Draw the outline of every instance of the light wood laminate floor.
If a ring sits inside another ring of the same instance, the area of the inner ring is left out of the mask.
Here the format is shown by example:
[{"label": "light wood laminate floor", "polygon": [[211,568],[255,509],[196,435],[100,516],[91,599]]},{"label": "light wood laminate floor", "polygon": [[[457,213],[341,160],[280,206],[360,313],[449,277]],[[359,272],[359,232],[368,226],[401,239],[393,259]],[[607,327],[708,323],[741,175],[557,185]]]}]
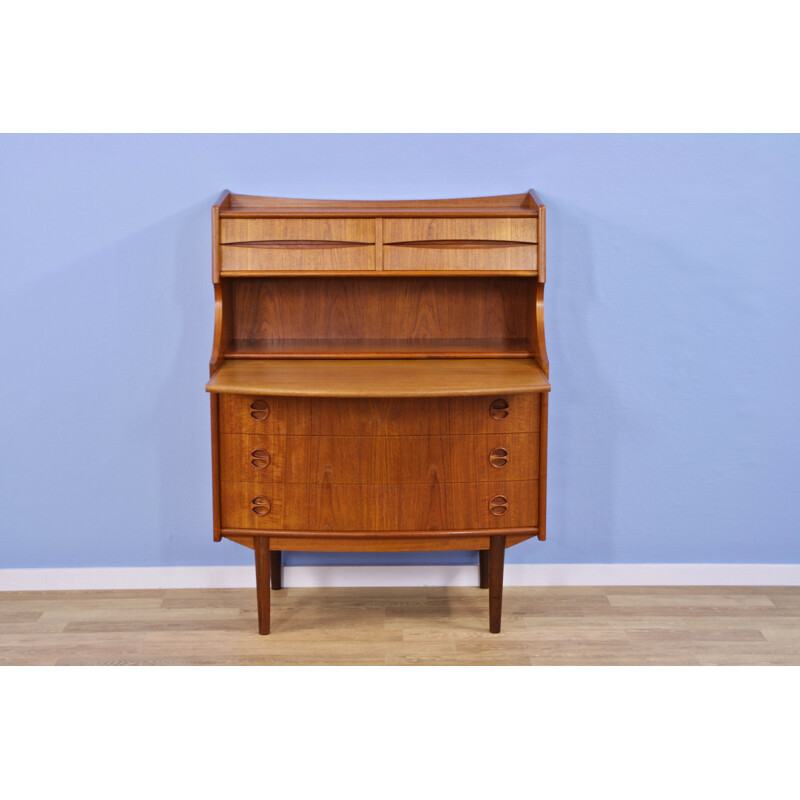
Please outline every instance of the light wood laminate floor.
[{"label": "light wood laminate floor", "polygon": [[488,633],[488,596],[478,588],[365,588],[285,589],[272,593],[272,633],[267,637],[258,636],[255,589],[25,592],[0,592],[0,665],[622,665],[800,665],[800,587],[505,587],[502,634]]}]

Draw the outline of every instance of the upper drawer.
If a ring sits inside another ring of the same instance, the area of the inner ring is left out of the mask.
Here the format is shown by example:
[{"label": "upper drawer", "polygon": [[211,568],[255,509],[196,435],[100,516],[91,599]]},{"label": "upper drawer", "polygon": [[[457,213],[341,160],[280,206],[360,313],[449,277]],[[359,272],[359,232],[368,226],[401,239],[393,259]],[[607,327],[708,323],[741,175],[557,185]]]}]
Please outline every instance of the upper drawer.
[{"label": "upper drawer", "polygon": [[223,394],[219,396],[219,429],[221,433],[338,436],[354,435],[365,436],[526,433],[539,431],[540,407],[540,394],[529,393],[520,395],[437,398],[346,398],[269,397]]},{"label": "upper drawer", "polygon": [[421,219],[383,219],[383,266],[384,270],[505,271],[537,271],[537,218],[425,218]]},{"label": "upper drawer", "polygon": [[221,271],[322,271],[375,270],[375,220],[369,219],[222,219],[220,232]]}]

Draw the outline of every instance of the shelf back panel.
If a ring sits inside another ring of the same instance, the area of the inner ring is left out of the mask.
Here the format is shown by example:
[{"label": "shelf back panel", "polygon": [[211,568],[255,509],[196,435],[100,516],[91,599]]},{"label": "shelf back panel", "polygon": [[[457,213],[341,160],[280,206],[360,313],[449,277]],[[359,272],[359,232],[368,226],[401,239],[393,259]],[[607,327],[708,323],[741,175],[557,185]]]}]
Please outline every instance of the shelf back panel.
[{"label": "shelf back panel", "polygon": [[262,351],[279,355],[358,352],[375,353],[425,352],[469,354],[475,350],[524,355],[529,334],[529,298],[534,286],[532,279],[520,277],[400,277],[378,281],[371,278],[306,277],[254,277],[225,279],[226,315],[230,315],[231,337],[228,356],[255,357]]}]

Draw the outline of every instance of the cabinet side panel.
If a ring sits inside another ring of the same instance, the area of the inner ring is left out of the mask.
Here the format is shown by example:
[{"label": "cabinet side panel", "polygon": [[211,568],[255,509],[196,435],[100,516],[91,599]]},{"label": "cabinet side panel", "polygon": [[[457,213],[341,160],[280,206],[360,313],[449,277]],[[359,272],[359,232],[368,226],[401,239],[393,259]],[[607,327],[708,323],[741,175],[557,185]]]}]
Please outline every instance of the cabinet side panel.
[{"label": "cabinet side panel", "polygon": [[210,394],[211,426],[212,470],[212,493],[213,515],[213,541],[221,541],[221,514],[220,491],[219,414],[219,395]]},{"label": "cabinet side panel", "polygon": [[539,540],[544,541],[546,537],[546,504],[547,482],[547,450],[548,428],[548,407],[549,397],[548,393],[541,393],[540,398],[541,407],[540,414],[540,420],[541,424],[539,446],[539,472],[538,501],[539,511],[538,536]]},{"label": "cabinet side panel", "polygon": [[544,283],[533,280],[528,288],[528,346],[535,359],[545,375],[549,375],[549,364],[546,347],[544,327]]}]

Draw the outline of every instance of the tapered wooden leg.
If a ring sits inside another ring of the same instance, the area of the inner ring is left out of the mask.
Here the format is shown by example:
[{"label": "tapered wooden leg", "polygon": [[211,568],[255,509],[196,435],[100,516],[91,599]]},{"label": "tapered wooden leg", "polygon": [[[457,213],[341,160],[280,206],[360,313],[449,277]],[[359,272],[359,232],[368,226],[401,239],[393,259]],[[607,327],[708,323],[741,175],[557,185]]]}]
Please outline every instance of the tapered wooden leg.
[{"label": "tapered wooden leg", "polygon": [[268,635],[270,628],[270,549],[269,536],[254,536],[257,595],[259,635]]},{"label": "tapered wooden leg", "polygon": [[492,535],[490,539],[489,562],[489,603],[490,633],[499,633],[501,626],[502,599],[505,546],[506,539],[505,535]]},{"label": "tapered wooden leg", "polygon": [[479,550],[479,587],[482,589],[489,589],[489,550]]},{"label": "tapered wooden leg", "polygon": [[272,590],[282,589],[282,555],[280,550],[271,550],[271,586]]}]

